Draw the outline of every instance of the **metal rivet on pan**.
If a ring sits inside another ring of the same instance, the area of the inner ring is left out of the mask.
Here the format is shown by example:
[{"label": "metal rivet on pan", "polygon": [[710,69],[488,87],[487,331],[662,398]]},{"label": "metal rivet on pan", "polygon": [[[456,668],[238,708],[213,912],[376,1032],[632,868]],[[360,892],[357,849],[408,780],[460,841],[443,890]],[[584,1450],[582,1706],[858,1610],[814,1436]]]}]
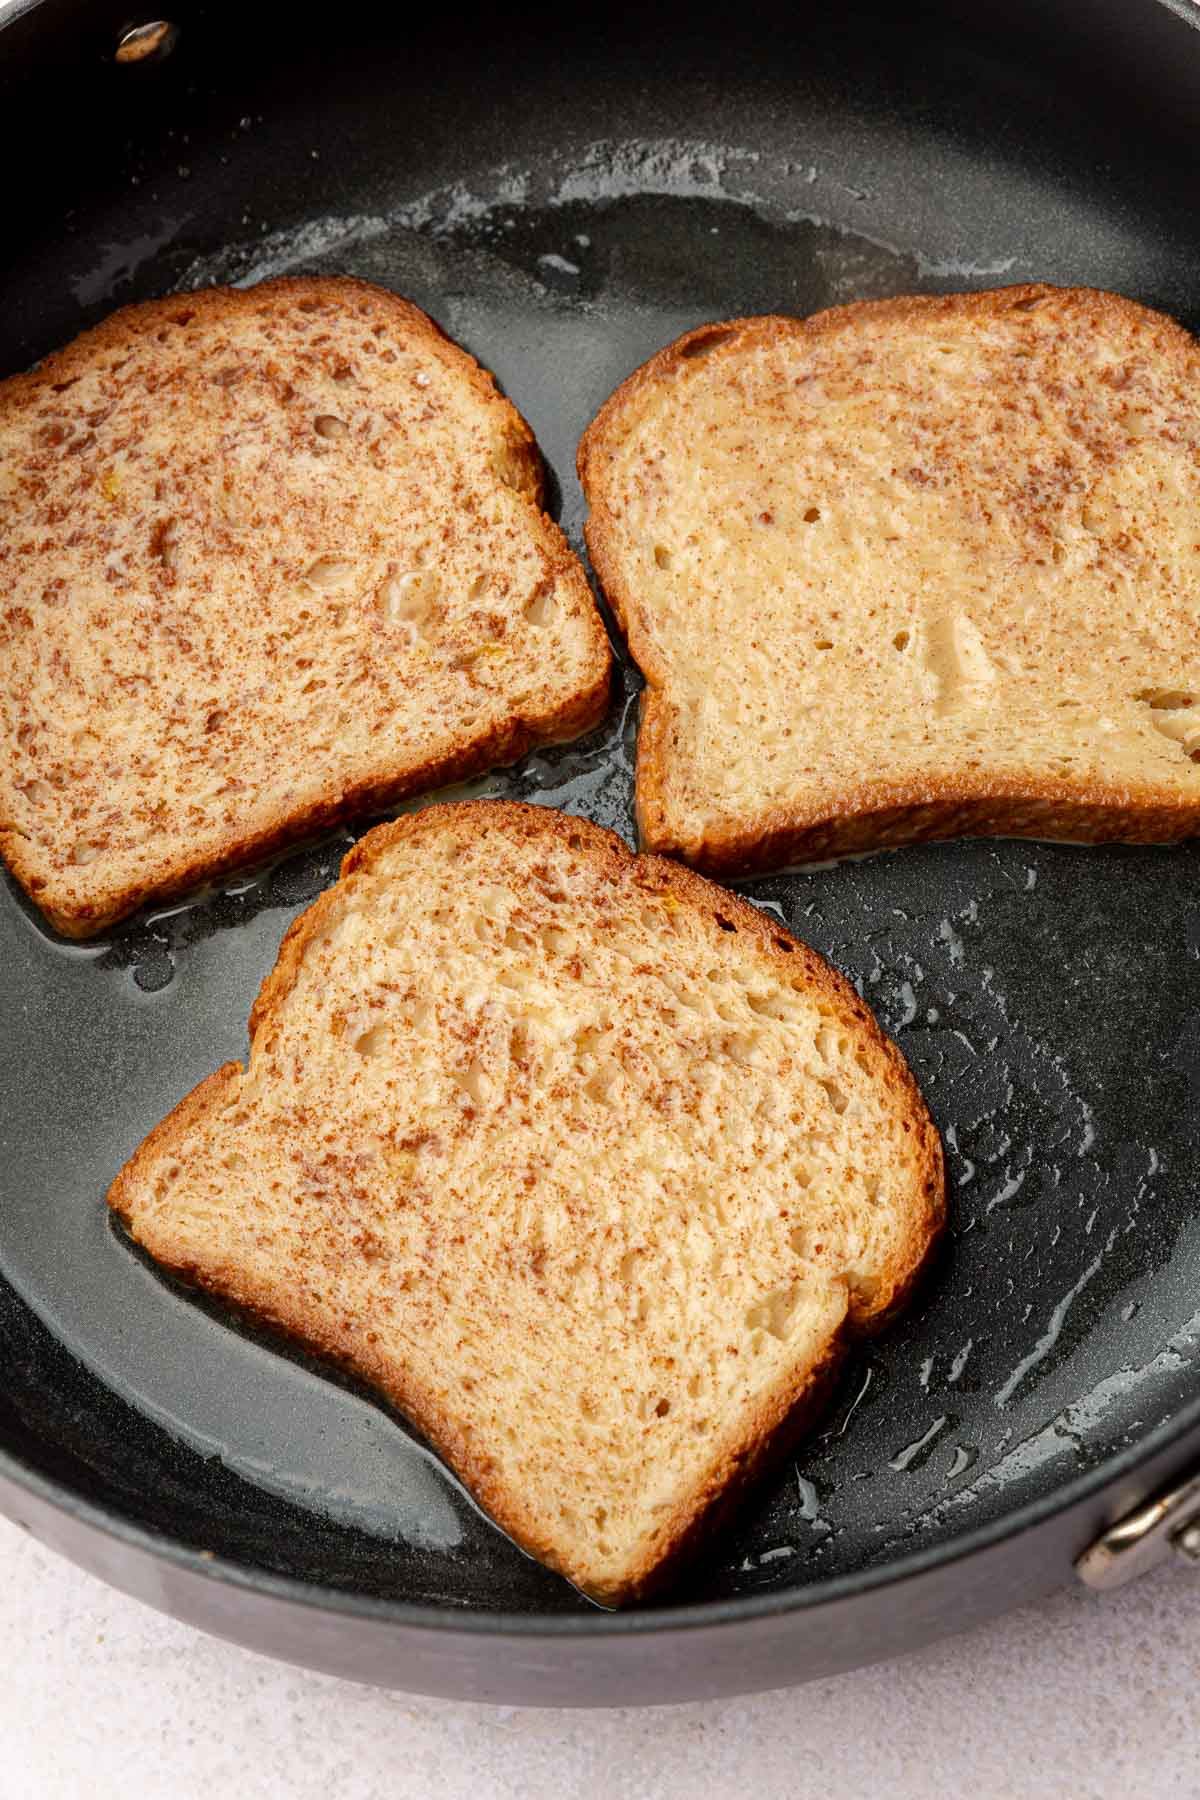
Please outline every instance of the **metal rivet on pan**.
[{"label": "metal rivet on pan", "polygon": [[1174,1535],[1172,1542],[1177,1552],[1192,1563],[1200,1563],[1200,1522],[1194,1521],[1185,1526]]},{"label": "metal rivet on pan", "polygon": [[168,20],[156,20],[128,28],[121,33],[114,59],[120,64],[136,64],[164,59],[174,49],[178,36],[178,27]]}]

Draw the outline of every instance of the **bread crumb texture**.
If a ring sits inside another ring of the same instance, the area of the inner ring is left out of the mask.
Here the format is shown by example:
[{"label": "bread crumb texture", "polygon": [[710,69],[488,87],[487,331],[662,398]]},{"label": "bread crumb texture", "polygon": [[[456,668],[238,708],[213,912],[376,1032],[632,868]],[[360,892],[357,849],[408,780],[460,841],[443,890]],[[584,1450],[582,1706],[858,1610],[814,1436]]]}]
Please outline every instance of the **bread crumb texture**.
[{"label": "bread crumb texture", "polygon": [[125,309],[0,390],[0,851],[58,929],[76,936],[346,815],[517,757],[533,743],[573,735],[595,723],[605,705],[610,653],[583,571],[541,508],[541,463],[527,426],[485,373],[412,305],[380,289],[345,278],[296,278],[244,290],[208,290]]},{"label": "bread crumb texture", "polygon": [[773,1452],[789,1445],[822,1396],[847,1337],[874,1327],[903,1301],[941,1223],[944,1204],[940,1142],[905,1064],[848,984],[813,953],[747,904],[669,862],[632,855],[610,832],[539,808],[485,802],[431,808],[372,831],[346,861],[342,879],[293,926],[253,1011],[251,1060],[213,1075],[153,1133],[115,1183],[109,1200],[152,1257],[362,1374],[426,1433],[487,1509],[520,1543],[602,1602],[629,1601],[660,1581]]},{"label": "bread crumb texture", "polygon": [[1139,841],[1180,838],[1200,829],[1200,345],[1170,319],[1110,293],[1028,286],[989,293],[862,303],[809,318],[752,318],[692,332],[641,368],[609,401],[580,446],[591,554],[648,680],[639,746],[638,797],[644,840],[716,871],[763,867],[813,855],[966,832]]}]

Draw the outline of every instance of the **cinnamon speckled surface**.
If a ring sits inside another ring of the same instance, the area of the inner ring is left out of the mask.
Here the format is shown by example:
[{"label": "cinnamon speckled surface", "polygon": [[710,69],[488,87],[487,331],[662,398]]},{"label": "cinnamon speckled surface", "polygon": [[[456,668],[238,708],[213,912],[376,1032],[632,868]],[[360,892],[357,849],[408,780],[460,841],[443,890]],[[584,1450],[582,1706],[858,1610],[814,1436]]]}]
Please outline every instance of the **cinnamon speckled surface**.
[{"label": "cinnamon speckled surface", "polygon": [[1170,1568],[1107,1600],[1070,1590],[992,1626],[898,1662],[794,1690],[719,1703],[603,1713],[519,1711],[408,1697],[312,1675],[201,1635],[115,1593],[0,1521],[0,1800],[103,1800],[170,1793],[172,1800],[236,1793],[240,1800],[443,1800],[594,1795],[610,1800],[753,1795],[754,1800],[935,1800],[969,1793],[973,1800],[1192,1800],[1200,1790],[1200,1726],[1195,1699],[1200,1671],[1200,1577]]}]

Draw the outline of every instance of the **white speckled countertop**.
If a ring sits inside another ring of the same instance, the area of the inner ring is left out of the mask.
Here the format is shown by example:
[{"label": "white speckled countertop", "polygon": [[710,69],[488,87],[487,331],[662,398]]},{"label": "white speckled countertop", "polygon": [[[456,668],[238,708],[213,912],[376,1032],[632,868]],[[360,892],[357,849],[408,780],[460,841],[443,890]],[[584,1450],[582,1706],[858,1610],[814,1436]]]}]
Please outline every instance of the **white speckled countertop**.
[{"label": "white speckled countertop", "polygon": [[1172,1567],[1107,1600],[1075,1590],[906,1660],[782,1693],[701,1705],[607,1712],[513,1711],[392,1694],[313,1675],[200,1635],[106,1588],[0,1521],[0,1800],[127,1800],[140,1795],[255,1800],[476,1800],[594,1795],[611,1800],[737,1795],[760,1800],[935,1800],[965,1794],[994,1800],[1195,1800],[1200,1793],[1200,1577]]}]

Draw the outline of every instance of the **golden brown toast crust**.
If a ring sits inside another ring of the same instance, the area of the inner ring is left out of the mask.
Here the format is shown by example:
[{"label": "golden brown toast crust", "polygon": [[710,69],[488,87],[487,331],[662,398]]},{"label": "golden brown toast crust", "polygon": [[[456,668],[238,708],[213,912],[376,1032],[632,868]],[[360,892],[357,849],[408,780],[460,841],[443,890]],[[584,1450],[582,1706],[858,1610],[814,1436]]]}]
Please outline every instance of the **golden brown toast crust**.
[{"label": "golden brown toast crust", "polygon": [[[549,1538],[530,1499],[501,1479],[485,1448],[467,1437],[445,1402],[381,1359],[361,1330],[316,1331],[301,1292],[284,1281],[261,1287],[234,1266],[200,1268],[155,1249],[165,1266],[344,1366],[375,1387],[429,1439],[499,1525],[524,1548],[608,1605],[626,1604],[663,1585],[746,1488],[786,1450],[816,1414],[852,1337],[875,1331],[904,1305],[945,1222],[945,1190],[941,1142],[906,1063],[847,981],[782,927],[749,904],[675,864],[650,855],[635,858],[616,835],[579,819],[520,804],[478,802],[432,807],[373,829],[346,857],[340,880],[292,924],[250,1014],[252,1055],[265,1056],[310,947],[319,941],[340,902],[370,877],[382,854],[403,839],[413,843],[449,833],[468,839],[480,828],[503,830],[537,845],[566,844],[604,868],[636,871],[637,886],[649,897],[666,897],[709,921],[715,945],[733,928],[748,937],[765,964],[831,1002],[842,1029],[853,1034],[861,1056],[911,1135],[913,1170],[906,1234],[891,1267],[868,1296],[851,1295],[845,1323],[814,1365],[800,1369],[731,1434],[714,1441],[705,1473],[685,1502],[665,1516],[640,1561],[618,1585],[589,1584],[562,1545]],[[137,1202],[166,1156],[186,1162],[190,1138],[199,1124],[235,1099],[242,1070],[229,1063],[194,1090],[153,1130],[112,1184],[107,1201],[137,1237]]]},{"label": "golden brown toast crust", "polygon": [[[105,851],[123,846],[121,821],[89,830],[96,857],[86,868],[72,867],[67,846],[31,832],[29,794],[42,782],[42,771],[26,757],[38,727],[23,711],[22,694],[0,690],[0,731],[7,709],[10,743],[0,773],[0,856],[57,930],[72,939],[91,936],[146,904],[168,900],[226,872],[357,815],[387,808],[405,797],[514,762],[535,745],[573,738],[597,724],[607,704],[611,662],[608,644],[583,571],[557,525],[543,511],[543,464],[528,426],[486,371],[408,300],[352,277],[282,277],[248,289],[214,289],[181,294],[124,308],[35,367],[0,384],[0,435],[60,393],[66,433],[89,423],[71,419],[71,389],[107,358],[143,356],[153,380],[153,341],[196,320],[236,333],[257,311],[323,308],[335,338],[341,316],[374,319],[381,342],[402,339],[472,394],[503,447],[503,486],[527,502],[524,527],[566,607],[583,623],[590,645],[583,674],[571,690],[545,683],[505,717],[450,730],[415,756],[365,755],[354,769],[330,768],[323,791],[310,789],[258,816],[196,822],[193,842],[163,842],[143,856],[139,866],[106,872]],[[45,470],[36,460],[60,455],[55,442],[30,453],[26,489],[35,496],[45,485]],[[17,543],[23,516],[18,507],[0,543],[0,568],[7,548],[27,554],[31,546]],[[204,677],[218,687],[230,674],[216,659]],[[286,403],[291,391],[283,370],[267,371]],[[11,615],[0,626],[18,632],[34,622]],[[301,770],[310,757],[301,741],[294,749]],[[114,674],[136,680],[140,672],[116,668]],[[54,529],[63,532],[74,520],[59,520]],[[115,478],[102,471],[98,486]]]},{"label": "golden brown toast crust", "polygon": [[742,875],[910,843],[970,835],[1042,838],[1083,842],[1171,843],[1200,833],[1200,797],[1165,793],[1161,787],[1087,773],[1031,780],[984,768],[916,781],[869,767],[857,783],[825,796],[822,804],[775,805],[753,817],[708,827],[699,840],[680,837],[666,800],[670,714],[664,689],[666,675],[639,612],[604,471],[641,396],[670,384],[696,357],[736,356],[750,344],[830,338],[868,322],[885,325],[950,318],[989,322],[1008,312],[1050,305],[1069,315],[1082,306],[1097,320],[1148,332],[1156,354],[1175,360],[1191,379],[1200,379],[1200,350],[1191,335],[1173,320],[1122,296],[1101,291],[1029,284],[985,292],[861,301],[800,318],[773,314],[705,324],[680,336],[627,378],[611,395],[584,434],[577,450],[578,473],[591,510],[584,534],[597,577],[648,683],[642,698],[637,758],[637,812],[642,841],[649,848],[680,856],[710,875]]}]

